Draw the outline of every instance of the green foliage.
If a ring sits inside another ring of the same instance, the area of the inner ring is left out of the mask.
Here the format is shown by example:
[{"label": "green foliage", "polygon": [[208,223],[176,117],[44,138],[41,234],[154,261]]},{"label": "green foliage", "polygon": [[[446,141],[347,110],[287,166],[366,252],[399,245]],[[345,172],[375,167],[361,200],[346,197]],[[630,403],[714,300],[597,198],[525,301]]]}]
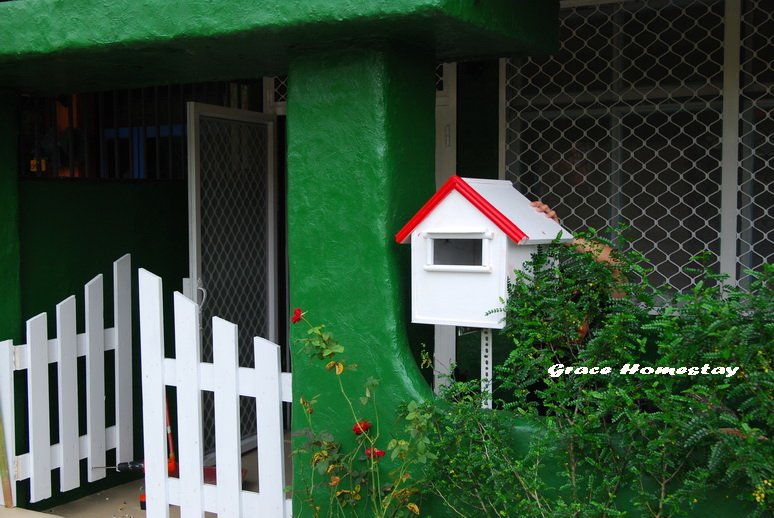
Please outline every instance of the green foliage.
[{"label": "green foliage", "polygon": [[[433,415],[432,442],[436,456],[428,470],[428,489],[440,497],[455,516],[575,516],[579,517],[620,516],[633,508],[638,516],[668,517],[686,515],[717,488],[731,486],[757,517],[774,513],[774,369],[774,267],[765,264],[760,272],[750,272],[755,281],[747,291],[725,285],[722,277],[705,269],[694,287],[688,293],[667,296],[647,284],[648,273],[637,254],[612,251],[612,262],[599,261],[599,250],[554,245],[538,251],[511,285],[504,311],[507,332],[515,347],[496,376],[499,411],[482,410],[478,386],[453,382],[445,395],[450,404],[427,406]],[[625,364],[653,367],[692,367],[709,372],[713,366],[740,367],[736,374],[621,374]],[[515,449],[510,431],[517,415],[522,423],[537,422],[530,446]],[[548,369],[610,367],[608,374],[566,373],[551,376]],[[610,244],[594,234],[586,236],[586,243]]]},{"label": "green foliage", "polygon": [[[405,435],[387,440],[381,436],[379,415],[376,397],[379,381],[371,377],[367,378],[358,397],[351,396],[341,379],[347,371],[355,370],[356,366],[344,360],[345,349],[323,325],[315,326],[310,324],[306,338],[298,340],[311,359],[321,361],[332,375],[347,406],[342,417],[342,430],[331,431],[315,429],[313,417],[319,396],[308,399],[302,396],[299,403],[307,419],[307,428],[294,433],[303,438],[303,443],[292,452],[297,462],[308,463],[309,469],[303,481],[307,506],[296,516],[329,517],[353,517],[398,518],[420,515],[420,481],[412,478],[412,470],[432,459],[426,432],[430,416],[415,402],[409,403],[403,413],[405,424]],[[303,311],[296,309],[293,316],[292,323],[308,322]]]},{"label": "green foliage", "polygon": [[[503,412],[482,411],[482,394],[478,382],[455,382],[446,387],[445,396],[451,401],[450,405],[435,405],[429,402],[426,407],[432,416],[434,426],[430,434],[434,457],[428,466],[426,480],[428,491],[438,496],[454,516],[500,517],[523,516],[526,509],[545,504],[543,493],[545,485],[541,479],[537,464],[525,462],[516,451],[509,431],[513,425],[512,417]],[[549,508],[544,516],[553,516]]]}]

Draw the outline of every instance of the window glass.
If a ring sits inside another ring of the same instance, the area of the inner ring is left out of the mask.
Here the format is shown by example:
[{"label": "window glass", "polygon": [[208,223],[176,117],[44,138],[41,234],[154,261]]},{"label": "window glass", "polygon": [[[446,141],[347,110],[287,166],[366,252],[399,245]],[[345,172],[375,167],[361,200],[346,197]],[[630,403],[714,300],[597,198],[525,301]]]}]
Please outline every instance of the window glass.
[{"label": "window glass", "polygon": [[482,239],[453,239],[437,238],[432,240],[433,246],[433,265],[440,265],[483,266],[482,243]]}]

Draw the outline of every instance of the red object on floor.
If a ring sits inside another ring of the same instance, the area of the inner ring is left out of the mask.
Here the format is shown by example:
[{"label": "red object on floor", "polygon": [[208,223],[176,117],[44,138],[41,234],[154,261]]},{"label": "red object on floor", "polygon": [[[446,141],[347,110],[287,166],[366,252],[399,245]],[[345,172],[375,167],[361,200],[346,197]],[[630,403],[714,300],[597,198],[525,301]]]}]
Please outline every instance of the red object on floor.
[{"label": "red object on floor", "polygon": [[[217,475],[216,466],[205,466],[203,469],[203,475],[204,483],[211,484],[217,484]],[[170,477],[179,478],[179,467],[173,457],[168,458],[168,474]],[[146,508],[146,496],[144,491],[142,491],[139,496],[140,509],[145,510]],[[246,479],[247,473],[247,469],[243,468],[241,470],[241,477],[243,481]]]},{"label": "red object on floor", "polygon": [[177,463],[174,457],[175,456],[170,456],[168,460],[168,475],[171,477],[179,478],[179,472]]}]

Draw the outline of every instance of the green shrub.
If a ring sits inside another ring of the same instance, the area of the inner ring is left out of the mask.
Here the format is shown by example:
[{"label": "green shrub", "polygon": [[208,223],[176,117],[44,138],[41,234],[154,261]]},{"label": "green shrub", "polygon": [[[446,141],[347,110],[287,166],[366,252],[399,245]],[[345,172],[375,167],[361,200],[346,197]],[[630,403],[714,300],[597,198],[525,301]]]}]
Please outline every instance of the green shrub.
[{"label": "green shrub", "polygon": [[[454,516],[645,516],[662,517],[686,515],[714,494],[716,488],[732,487],[753,515],[763,516],[774,512],[774,372],[772,368],[774,345],[774,267],[767,265],[753,275],[755,280],[748,291],[726,286],[720,276],[703,270],[700,281],[686,294],[668,295],[648,286],[648,272],[638,254],[614,252],[614,265],[596,261],[593,253],[577,251],[571,247],[555,245],[540,250],[509,287],[509,297],[504,309],[507,335],[513,340],[513,350],[496,377],[500,411],[482,411],[476,385],[453,382],[446,395],[451,404],[430,405],[435,416],[431,442],[435,447],[433,465],[427,470],[428,490],[443,500]],[[654,368],[696,367],[698,373],[621,374],[624,365]],[[548,372],[580,367],[610,368],[609,374],[562,373],[553,378]],[[516,425],[532,430],[530,444],[514,444]],[[739,367],[734,373],[701,374],[720,367]]]},{"label": "green shrub", "polygon": [[380,429],[380,417],[376,400],[379,380],[371,377],[367,378],[358,397],[352,393],[352,383],[346,385],[342,380],[348,371],[357,371],[357,366],[346,359],[345,348],[325,325],[312,325],[306,317],[306,312],[296,307],[291,318],[293,325],[304,321],[308,327],[306,337],[296,340],[312,361],[316,361],[331,374],[330,378],[337,385],[345,406],[341,414],[342,426],[337,427],[337,434],[316,428],[313,417],[320,396],[300,397],[299,404],[307,422],[307,427],[293,433],[303,439],[293,451],[294,461],[306,466],[307,470],[299,470],[301,474],[297,485],[303,488],[302,498],[304,503],[294,516],[318,518],[351,517],[367,516],[375,518],[403,518],[420,515],[420,483],[412,478],[412,471],[419,471],[421,467],[432,455],[427,448],[429,440],[426,435],[429,416],[415,401],[406,405],[404,414],[405,434],[390,438],[383,436]]}]

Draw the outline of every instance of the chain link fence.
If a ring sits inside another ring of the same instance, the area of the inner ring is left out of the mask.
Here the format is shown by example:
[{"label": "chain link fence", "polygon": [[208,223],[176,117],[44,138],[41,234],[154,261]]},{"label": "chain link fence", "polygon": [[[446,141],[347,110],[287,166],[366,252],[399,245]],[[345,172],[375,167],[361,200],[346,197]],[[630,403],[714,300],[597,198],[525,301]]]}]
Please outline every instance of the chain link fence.
[{"label": "chain link fence", "polygon": [[738,202],[739,214],[737,219],[738,245],[737,273],[742,282],[749,280],[744,269],[757,268],[762,264],[774,262],[774,2],[762,0],[748,3],[743,13],[741,31],[740,98],[740,125],[739,129],[740,153]]},{"label": "chain link fence", "polygon": [[721,271],[721,199],[725,189],[738,189],[737,256],[737,279],[745,281],[744,269],[772,260],[772,195],[774,187],[771,156],[772,48],[772,13],[761,1],[743,3],[741,48],[744,71],[741,87],[742,121],[739,137],[742,154],[737,185],[724,185],[721,161],[724,120],[723,92],[726,7],[724,0],[682,0],[636,1],[612,2],[566,2],[560,16],[560,50],[553,55],[506,62],[506,122],[505,175],[530,198],[541,199],[557,209],[568,229],[605,228],[624,222],[632,227],[626,234],[635,249],[643,253],[654,268],[650,282],[683,290],[696,280],[684,270],[693,256],[707,249],[714,253],[709,267]]}]

